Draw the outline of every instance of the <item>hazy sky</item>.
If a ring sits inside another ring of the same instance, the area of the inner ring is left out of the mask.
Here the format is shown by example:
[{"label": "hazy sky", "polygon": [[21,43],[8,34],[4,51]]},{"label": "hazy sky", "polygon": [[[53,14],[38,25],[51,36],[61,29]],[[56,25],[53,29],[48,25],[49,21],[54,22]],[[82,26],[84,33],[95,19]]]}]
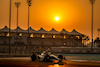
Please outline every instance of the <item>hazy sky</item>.
[{"label": "hazy sky", "polygon": [[[91,38],[91,9],[92,11],[91,5],[89,1],[90,0],[32,0],[32,6],[30,8],[30,16],[29,21],[30,19],[30,25],[33,29],[38,30],[42,27],[46,30],[48,31],[52,29],[53,28],[54,28],[58,31],[61,31],[64,27],[67,31],[71,32],[74,28],[75,29],[79,32],[89,36]],[[23,29],[27,29],[28,17],[28,7],[27,0],[12,0],[12,5],[11,26],[12,29],[16,28],[17,16],[17,9],[15,5],[15,2],[21,2],[21,5],[19,7],[19,15],[18,19],[19,17],[18,26],[19,26]],[[2,28],[6,25],[9,26],[9,9],[10,3],[9,5],[10,0],[0,0],[0,28]],[[95,4],[94,5],[94,25],[93,23],[94,27],[94,39],[98,36],[98,32],[97,29],[100,28],[100,12],[99,14],[100,10],[100,0],[96,0]],[[59,17],[59,21],[56,21],[55,18],[57,16]]]}]

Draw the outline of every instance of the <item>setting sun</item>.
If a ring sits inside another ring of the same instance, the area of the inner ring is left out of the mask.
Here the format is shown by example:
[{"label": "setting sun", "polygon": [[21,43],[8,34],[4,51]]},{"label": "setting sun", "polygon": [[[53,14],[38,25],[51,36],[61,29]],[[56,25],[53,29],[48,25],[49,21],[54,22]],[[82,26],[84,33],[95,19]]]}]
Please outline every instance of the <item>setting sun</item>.
[{"label": "setting sun", "polygon": [[56,17],[55,20],[58,21],[59,19],[59,17]]}]

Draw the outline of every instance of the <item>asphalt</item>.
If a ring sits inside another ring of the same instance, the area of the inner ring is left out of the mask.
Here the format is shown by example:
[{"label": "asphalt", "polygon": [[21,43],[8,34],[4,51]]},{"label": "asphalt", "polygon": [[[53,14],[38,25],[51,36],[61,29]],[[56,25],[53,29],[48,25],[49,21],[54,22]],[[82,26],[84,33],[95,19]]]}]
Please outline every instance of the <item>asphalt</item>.
[{"label": "asphalt", "polygon": [[93,65],[94,64],[93,62],[91,66],[91,63],[89,63],[88,66],[85,62],[83,65],[81,61],[81,63],[74,61],[68,61],[66,60],[62,62],[55,61],[53,62],[42,62],[38,60],[34,61],[33,60],[32,62],[30,57],[14,57],[10,58],[0,58],[0,67],[100,67],[99,65]]}]

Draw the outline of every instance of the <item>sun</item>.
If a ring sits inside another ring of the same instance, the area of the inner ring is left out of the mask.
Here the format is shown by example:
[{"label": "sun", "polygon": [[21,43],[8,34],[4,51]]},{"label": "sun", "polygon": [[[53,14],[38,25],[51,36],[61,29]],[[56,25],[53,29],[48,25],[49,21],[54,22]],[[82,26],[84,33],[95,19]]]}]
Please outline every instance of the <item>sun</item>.
[{"label": "sun", "polygon": [[55,17],[55,20],[58,21],[59,19],[59,17]]}]

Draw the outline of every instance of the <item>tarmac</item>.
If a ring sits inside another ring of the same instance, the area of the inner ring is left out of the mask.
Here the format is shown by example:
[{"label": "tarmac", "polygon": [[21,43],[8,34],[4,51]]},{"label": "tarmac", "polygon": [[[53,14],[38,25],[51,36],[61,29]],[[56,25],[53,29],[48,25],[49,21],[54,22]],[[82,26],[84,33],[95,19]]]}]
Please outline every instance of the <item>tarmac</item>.
[{"label": "tarmac", "polygon": [[34,61],[33,60],[32,62],[30,57],[14,57],[10,58],[0,58],[0,67],[100,67],[100,63],[98,62],[99,63],[91,62],[86,61],[88,62],[84,61],[80,61],[82,62],[77,61],[73,60],[75,61],[71,60],[73,61],[69,60],[65,60],[61,62],[56,61],[52,62],[43,62],[38,60]]}]

